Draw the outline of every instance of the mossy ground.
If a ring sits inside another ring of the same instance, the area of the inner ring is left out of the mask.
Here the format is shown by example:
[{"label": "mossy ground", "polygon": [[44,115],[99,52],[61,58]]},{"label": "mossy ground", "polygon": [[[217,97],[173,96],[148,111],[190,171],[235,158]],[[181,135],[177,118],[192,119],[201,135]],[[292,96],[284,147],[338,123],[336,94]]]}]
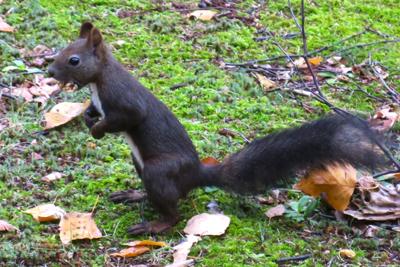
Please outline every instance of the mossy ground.
[{"label": "mossy ground", "polygon": [[[187,129],[200,155],[222,158],[245,145],[241,138],[228,138],[217,133],[222,128],[232,129],[253,138],[315,118],[327,112],[327,107],[310,99],[302,100],[317,109],[314,113],[308,113],[284,92],[265,93],[246,72],[221,70],[213,61],[218,57],[227,62],[240,62],[282,54],[270,41],[254,42],[255,29],[237,20],[222,17],[215,21],[205,22],[190,20],[178,12],[167,11],[151,11],[121,19],[115,14],[119,9],[134,10],[150,10],[164,1],[101,1],[43,0],[5,1],[0,5],[0,15],[7,12],[6,21],[17,28],[15,34],[0,33],[0,68],[11,65],[13,60],[20,57],[18,49],[35,47],[38,43],[60,49],[77,36],[81,22],[91,20],[101,29],[107,41],[113,46],[116,57],[131,70],[133,74],[157,96],[170,107]],[[100,267],[111,260],[106,255],[114,248],[121,248],[120,244],[133,238],[126,235],[127,227],[143,219],[153,218],[157,214],[145,203],[128,206],[111,204],[107,198],[110,192],[141,186],[133,170],[129,149],[120,136],[108,135],[101,140],[95,140],[90,136],[81,118],[44,136],[34,133],[41,130],[43,108],[33,103],[13,102],[5,115],[11,126],[0,132],[1,149],[0,182],[0,219],[5,219],[21,229],[21,235],[5,234],[0,235],[0,265],[52,266],[81,264]],[[268,207],[257,204],[254,199],[234,196],[219,190],[198,189],[181,203],[182,220],[170,233],[155,237],[174,245],[182,238],[184,224],[191,216],[204,211],[211,200],[216,200],[223,212],[231,217],[232,222],[224,237],[205,237],[191,252],[200,266],[275,266],[278,258],[312,253],[313,257],[294,265],[311,266],[324,266],[334,257],[334,264],[342,265],[345,261],[337,257],[339,248],[350,248],[357,252],[357,257],[351,262],[355,265],[378,265],[390,263],[386,250],[400,251],[400,237],[383,234],[379,238],[367,240],[354,233],[350,227],[316,214],[306,222],[298,223],[284,217],[268,221],[263,213]],[[387,34],[394,35],[400,33],[400,11],[397,0],[358,0],[306,1],[307,29],[310,50],[330,44],[361,30],[367,25]],[[56,224],[39,224],[21,211],[46,202],[53,202],[69,211],[90,211],[99,196],[99,200],[95,219],[106,237],[95,241],[74,242],[72,246],[62,247],[58,236]],[[349,62],[359,63],[367,59],[369,55],[389,68],[392,86],[399,86],[400,44],[381,44],[349,51],[346,56]],[[268,1],[260,16],[260,23],[278,35],[297,32],[285,1]],[[352,111],[372,112],[377,104],[361,94],[337,94],[324,88],[329,99],[337,105]],[[150,253],[128,262],[163,264],[171,261],[170,247]],[[74,93],[63,93],[46,105],[45,110],[61,101],[83,101],[89,97],[88,88]],[[381,40],[379,36],[368,33],[322,53],[326,55],[342,47]],[[301,52],[301,38],[287,40],[278,38],[285,49],[294,54]],[[52,171],[59,171],[67,175],[52,185],[41,182],[39,178]],[[3,73],[0,81],[5,84],[16,83],[30,77]],[[245,16],[248,10],[260,1],[238,1],[239,14]],[[170,86],[189,81],[188,86],[171,91]],[[374,83],[364,87],[372,93],[378,85]],[[299,199],[300,193],[289,193],[291,199]],[[44,158],[39,160],[32,156],[35,151]],[[293,5],[298,14],[299,1],[293,1]],[[196,1],[180,1],[186,4]]]}]

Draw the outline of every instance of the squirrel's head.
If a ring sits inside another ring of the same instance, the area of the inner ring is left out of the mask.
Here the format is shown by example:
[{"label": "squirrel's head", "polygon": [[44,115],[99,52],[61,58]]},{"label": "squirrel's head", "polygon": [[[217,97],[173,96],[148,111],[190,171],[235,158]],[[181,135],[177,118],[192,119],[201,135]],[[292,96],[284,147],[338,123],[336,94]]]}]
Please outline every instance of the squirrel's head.
[{"label": "squirrel's head", "polygon": [[49,75],[63,83],[71,82],[77,84],[79,88],[88,84],[88,83],[95,82],[97,77],[101,72],[102,67],[106,58],[107,52],[107,48],[103,41],[100,31],[88,22],[84,22],[81,27],[79,38],[61,51],[55,58],[53,63],[49,66],[48,71]]}]

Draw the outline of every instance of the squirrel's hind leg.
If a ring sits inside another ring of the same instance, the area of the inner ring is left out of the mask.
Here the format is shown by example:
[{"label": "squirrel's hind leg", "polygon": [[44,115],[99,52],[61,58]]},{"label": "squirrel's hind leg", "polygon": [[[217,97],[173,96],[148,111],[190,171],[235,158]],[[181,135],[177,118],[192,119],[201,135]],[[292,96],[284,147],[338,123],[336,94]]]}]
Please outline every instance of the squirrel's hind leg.
[{"label": "squirrel's hind leg", "polygon": [[145,167],[143,173],[143,181],[147,194],[148,199],[152,205],[161,215],[159,220],[134,225],[128,229],[128,233],[131,234],[136,235],[144,233],[152,233],[157,234],[168,230],[179,221],[178,202],[181,194],[175,183],[176,179],[175,175],[179,175],[180,161],[175,161],[170,157],[167,161],[164,158],[154,159],[145,163]]}]

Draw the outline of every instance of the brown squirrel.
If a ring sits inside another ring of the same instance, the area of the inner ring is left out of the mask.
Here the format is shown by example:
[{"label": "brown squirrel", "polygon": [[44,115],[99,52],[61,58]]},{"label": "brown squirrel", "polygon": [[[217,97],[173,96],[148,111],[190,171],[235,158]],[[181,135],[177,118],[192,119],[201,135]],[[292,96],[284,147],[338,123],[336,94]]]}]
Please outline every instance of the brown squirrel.
[{"label": "brown squirrel", "polygon": [[[91,104],[84,114],[85,122],[94,138],[101,138],[107,133],[123,133],[132,150],[134,165],[145,187],[148,199],[161,215],[160,220],[142,223],[133,226],[127,231],[131,234],[157,233],[167,230],[179,221],[178,200],[186,196],[188,192],[197,187],[214,186],[242,194],[261,192],[281,180],[293,177],[298,171],[311,169],[332,163],[349,163],[355,166],[373,167],[382,160],[373,141],[374,135],[365,122],[349,117],[332,115],[304,125],[267,136],[252,142],[240,151],[230,156],[221,163],[214,165],[203,165],[185,129],[171,111],[148,90],[143,86],[114,58],[104,42],[100,31],[87,21],[81,25],[79,38],[61,51],[49,68],[49,74],[62,82],[72,82],[81,87],[89,85],[92,95]],[[111,194],[111,200],[115,202],[134,202],[143,198],[144,194],[134,190],[126,190]]]}]

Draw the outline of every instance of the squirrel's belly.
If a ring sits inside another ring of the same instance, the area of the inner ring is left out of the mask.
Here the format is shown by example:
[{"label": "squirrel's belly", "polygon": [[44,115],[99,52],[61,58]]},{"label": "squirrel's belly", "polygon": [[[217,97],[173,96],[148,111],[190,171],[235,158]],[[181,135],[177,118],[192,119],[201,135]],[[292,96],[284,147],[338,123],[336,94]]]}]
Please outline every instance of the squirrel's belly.
[{"label": "squirrel's belly", "polygon": [[99,113],[100,113],[102,118],[103,118],[105,117],[105,113],[104,113],[100,99],[98,93],[97,87],[95,83],[90,83],[89,85],[91,92],[91,100],[93,104],[96,108]]},{"label": "squirrel's belly", "polygon": [[126,140],[130,147],[134,157],[136,161],[139,165],[142,170],[143,170],[144,165],[142,157],[138,148],[134,141],[127,132],[123,132],[123,136],[124,135]]}]

